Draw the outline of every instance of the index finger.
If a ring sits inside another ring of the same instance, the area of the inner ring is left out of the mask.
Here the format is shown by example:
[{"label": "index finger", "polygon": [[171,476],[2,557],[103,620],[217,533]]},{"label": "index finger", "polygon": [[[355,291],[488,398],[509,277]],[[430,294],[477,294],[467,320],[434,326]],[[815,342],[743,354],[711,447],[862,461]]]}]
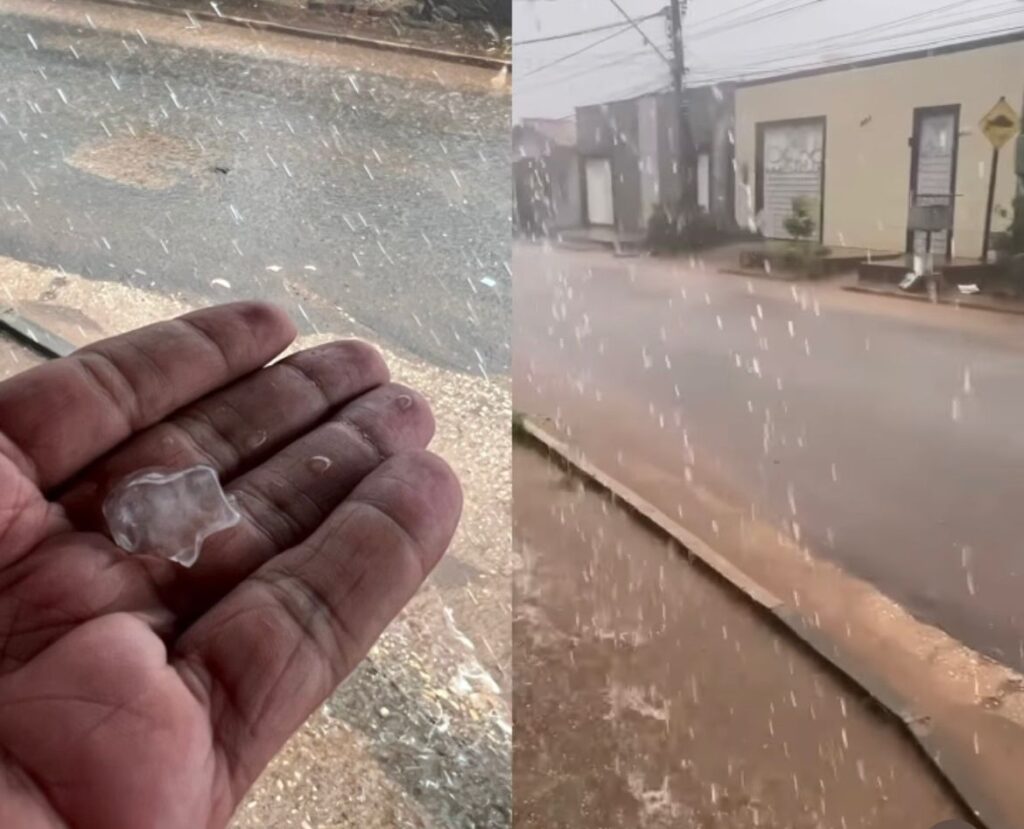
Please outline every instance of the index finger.
[{"label": "index finger", "polygon": [[0,385],[0,433],[15,445],[14,463],[43,490],[59,484],[139,430],[158,422],[179,408],[260,367],[282,351],[295,336],[295,328],[283,310],[265,303],[241,302],[202,310],[90,345],[67,357],[28,371]]}]

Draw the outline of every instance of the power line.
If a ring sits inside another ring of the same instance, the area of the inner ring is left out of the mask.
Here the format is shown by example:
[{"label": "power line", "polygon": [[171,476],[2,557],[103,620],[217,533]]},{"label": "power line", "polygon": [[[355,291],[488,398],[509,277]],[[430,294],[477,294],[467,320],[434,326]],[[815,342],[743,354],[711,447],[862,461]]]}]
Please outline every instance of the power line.
[{"label": "power line", "polygon": [[[543,81],[543,83],[564,83],[600,70],[615,66],[632,64],[644,57],[654,58],[655,57],[647,47],[644,46],[638,49],[623,53],[611,60],[603,61],[589,65],[566,74],[561,74],[556,77],[548,79],[534,78],[529,81],[525,81],[525,88],[530,88],[529,84]],[[517,82],[517,88],[524,89],[524,81],[521,77]]]},{"label": "power line", "polygon": [[[623,23],[613,23],[584,29],[576,30],[559,34],[517,41],[513,41],[513,46],[521,46],[549,42],[562,39],[572,38],[583,35],[604,31],[609,29],[622,27]],[[664,17],[664,10],[634,19],[638,22],[644,22],[659,17]]]},{"label": "power line", "polygon": [[[742,25],[749,21],[758,19],[761,15],[779,10],[796,0],[774,0],[771,4],[753,12],[749,13],[754,4],[748,4],[747,13],[735,18],[715,23],[715,20],[729,14],[725,13],[709,19],[696,21],[692,30],[697,31],[711,24],[712,28],[718,29],[738,25]],[[743,11],[744,7],[739,7],[731,12]]]},{"label": "power line", "polygon": [[565,54],[558,58],[533,69],[519,76],[519,79],[526,78],[564,62],[569,59],[585,52],[630,30],[630,25],[623,25],[622,27],[608,35],[591,42],[576,51]]},{"label": "power line", "polygon": [[[987,15],[965,19],[961,18],[943,23],[914,29],[906,29],[886,35],[878,35],[854,41],[845,41],[831,47],[851,49],[860,46],[886,42],[941,31],[952,28],[961,27],[966,23],[982,22],[999,19],[1016,14],[1024,14],[1024,8],[1019,7],[1014,9],[1004,9]],[[768,57],[748,63],[727,67],[725,71],[734,73],[767,68],[773,64],[784,63],[795,58],[805,58],[822,52],[818,43],[805,43],[809,48],[802,49],[792,46],[788,47],[777,57]],[[970,34],[969,39],[985,37],[987,33],[978,32]],[[859,56],[853,55],[838,62],[857,61]],[[788,71],[788,67],[777,67],[776,71]],[[894,51],[909,50],[908,46]]]},{"label": "power line", "polygon": [[725,22],[706,30],[701,30],[694,32],[695,35],[704,37],[725,31],[731,31],[737,28],[795,12],[825,2],[825,0],[808,0],[798,5],[785,8],[778,8],[773,11],[765,11],[765,13],[734,21]]},{"label": "power line", "polygon": [[745,10],[749,11],[753,7],[760,5],[765,2],[769,2],[769,0],[752,0],[752,1],[736,7],[696,21],[695,25],[700,26],[716,20],[736,14]]},{"label": "power line", "polygon": [[[1024,6],[1019,5],[1015,8],[1009,9],[1005,8],[985,15],[968,18],[960,18],[935,25],[931,25],[920,28],[895,31],[887,35],[874,35],[852,41],[845,41],[829,46],[833,49],[847,49],[889,41],[956,28],[971,24],[997,20],[1016,15],[1021,15],[1021,22],[1024,23]],[[964,33],[971,38],[984,36],[982,32]]]},{"label": "power line", "polygon": [[775,46],[766,49],[747,51],[747,55],[754,56],[777,54],[804,47],[815,47],[848,39],[857,35],[869,35],[875,32],[883,32],[898,24],[910,22],[924,18],[946,17],[951,11],[981,0],[954,0],[956,1],[936,8],[880,23],[831,35],[800,43],[786,45],[781,47]]},{"label": "power line", "polygon": [[617,0],[609,0],[612,4],[628,22],[641,36],[644,40],[659,56],[667,65],[673,65],[643,31],[639,26],[620,5]]},{"label": "power line", "polygon": [[1013,26],[973,35],[961,41],[928,41],[909,44],[905,46],[872,52],[861,53],[855,57],[843,58],[832,61],[816,61],[788,66],[767,69],[761,72],[730,74],[727,67],[726,74],[718,75],[709,72],[695,79],[703,85],[749,81],[797,73],[803,70],[829,69],[876,58],[896,56],[909,52],[922,51],[933,48],[938,48],[960,42],[967,43],[977,39],[1024,31],[1021,26]]}]

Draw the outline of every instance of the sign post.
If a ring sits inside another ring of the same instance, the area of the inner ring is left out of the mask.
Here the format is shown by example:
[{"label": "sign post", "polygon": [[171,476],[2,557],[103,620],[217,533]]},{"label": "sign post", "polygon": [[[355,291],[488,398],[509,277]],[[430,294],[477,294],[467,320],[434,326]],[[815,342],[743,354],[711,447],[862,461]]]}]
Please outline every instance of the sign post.
[{"label": "sign post", "polygon": [[994,107],[982,118],[980,126],[983,133],[993,146],[993,150],[983,239],[982,262],[988,262],[992,216],[994,209],[994,204],[1000,149],[1020,131],[1020,122],[1017,114],[1005,98],[1001,97]]}]

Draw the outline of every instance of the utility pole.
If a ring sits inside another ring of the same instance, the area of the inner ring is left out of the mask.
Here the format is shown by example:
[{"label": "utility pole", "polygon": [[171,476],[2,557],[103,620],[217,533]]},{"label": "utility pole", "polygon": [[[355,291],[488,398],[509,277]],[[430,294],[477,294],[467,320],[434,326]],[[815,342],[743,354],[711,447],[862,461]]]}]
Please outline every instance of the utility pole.
[{"label": "utility pole", "polygon": [[688,115],[684,92],[685,62],[683,35],[683,20],[686,10],[687,0],[670,0],[669,14],[670,20],[670,32],[673,50],[672,72],[674,97],[678,120],[678,127],[679,175],[681,187],[681,204],[684,214],[688,214],[695,209],[694,176],[693,172],[695,162]]}]

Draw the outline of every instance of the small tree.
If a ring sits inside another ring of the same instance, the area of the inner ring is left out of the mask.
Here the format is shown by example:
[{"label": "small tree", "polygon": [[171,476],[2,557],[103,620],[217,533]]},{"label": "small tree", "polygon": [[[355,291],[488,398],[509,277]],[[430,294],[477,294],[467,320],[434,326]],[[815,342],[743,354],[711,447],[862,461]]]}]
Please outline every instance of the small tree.
[{"label": "small tree", "polygon": [[817,223],[812,213],[814,205],[812,200],[802,196],[792,199],[792,213],[784,219],[783,225],[785,229],[794,239],[802,241],[808,240],[816,233]]}]

